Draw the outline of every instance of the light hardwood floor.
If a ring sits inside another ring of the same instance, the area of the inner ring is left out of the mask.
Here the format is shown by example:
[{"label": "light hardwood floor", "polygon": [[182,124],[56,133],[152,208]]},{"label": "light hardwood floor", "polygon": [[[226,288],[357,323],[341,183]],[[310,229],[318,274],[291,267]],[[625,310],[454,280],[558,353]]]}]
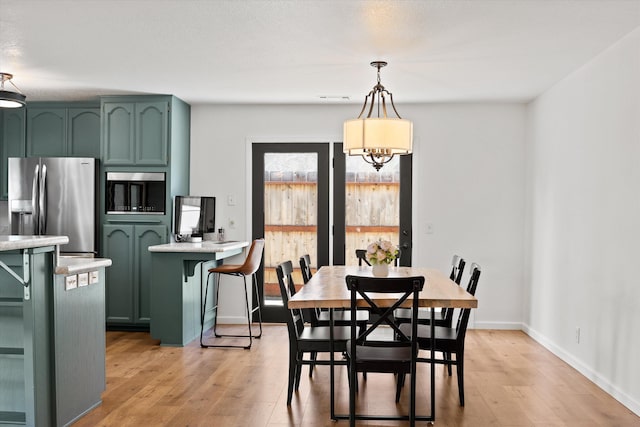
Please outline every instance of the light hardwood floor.
[{"label": "light hardwood floor", "polygon": [[[77,422],[74,426],[316,426],[348,426],[347,421],[333,422],[329,419],[329,367],[318,367],[312,379],[308,378],[308,367],[304,367],[300,390],[294,395],[291,407],[286,406],[288,358],[288,341],[286,327],[282,325],[266,325],[262,339],[254,340],[253,349],[202,349],[196,340],[183,348],[160,347],[147,333],[107,332],[107,387],[102,404]],[[436,426],[499,426],[640,426],[640,418],[522,332],[473,330],[467,334],[465,368],[465,408],[459,407],[455,372],[448,378],[443,366],[436,366]],[[405,412],[408,405],[406,386],[399,405],[394,404],[394,377],[388,374],[370,374],[365,382],[360,378],[359,409],[379,413]],[[337,410],[343,414],[348,408],[347,377],[345,367],[338,367]],[[421,365],[419,371],[418,412],[427,412],[428,366]],[[363,422],[358,425],[408,425],[401,422]]]}]

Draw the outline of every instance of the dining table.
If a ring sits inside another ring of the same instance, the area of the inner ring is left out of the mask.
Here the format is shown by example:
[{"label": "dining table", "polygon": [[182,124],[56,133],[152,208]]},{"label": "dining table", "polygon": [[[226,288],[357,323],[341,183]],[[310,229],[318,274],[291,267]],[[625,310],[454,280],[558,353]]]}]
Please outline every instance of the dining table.
[{"label": "dining table", "polygon": [[[332,420],[349,419],[349,415],[335,413],[335,399],[334,395],[335,385],[335,359],[333,343],[334,309],[349,309],[351,305],[351,294],[346,285],[346,279],[347,275],[373,277],[372,266],[352,266],[333,265],[329,266],[321,266],[305,285],[289,299],[288,309],[318,308],[330,310],[330,338],[331,342],[330,361],[330,412]],[[477,302],[476,298],[438,269],[417,267],[396,267],[390,266],[388,272],[388,278],[422,276],[426,279],[423,289],[419,294],[418,306],[430,308],[431,322],[431,355],[429,360],[435,360],[435,308],[477,308]],[[435,364],[430,362],[430,414],[415,416],[415,420],[435,422]],[[370,295],[378,307],[389,307],[397,301],[397,294],[376,294]],[[391,416],[383,419],[409,419],[409,416]],[[357,306],[368,307],[367,302],[360,298]],[[373,419],[365,415],[358,415],[356,419]],[[411,301],[405,301],[405,306],[411,308]],[[374,419],[382,419],[377,415]]]}]

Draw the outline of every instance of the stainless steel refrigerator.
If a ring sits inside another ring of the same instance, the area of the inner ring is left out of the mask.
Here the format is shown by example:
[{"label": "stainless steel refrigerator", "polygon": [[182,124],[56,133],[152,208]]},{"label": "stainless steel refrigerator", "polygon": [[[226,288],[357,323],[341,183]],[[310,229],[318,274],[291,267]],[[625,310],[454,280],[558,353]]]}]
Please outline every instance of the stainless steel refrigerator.
[{"label": "stainless steel refrigerator", "polygon": [[92,158],[8,158],[8,201],[10,233],[16,235],[68,235],[69,243],[60,247],[61,253],[85,256],[94,256],[97,252],[97,160]]}]

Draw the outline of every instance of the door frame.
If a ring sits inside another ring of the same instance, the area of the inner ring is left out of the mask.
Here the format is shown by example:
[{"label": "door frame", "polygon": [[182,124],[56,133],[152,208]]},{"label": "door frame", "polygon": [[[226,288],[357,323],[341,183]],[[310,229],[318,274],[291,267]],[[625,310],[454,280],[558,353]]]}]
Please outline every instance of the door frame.
[{"label": "door frame", "polygon": [[[264,154],[269,153],[286,153],[297,152],[318,154],[318,219],[317,230],[318,236],[324,235],[329,236],[330,192],[330,143],[326,141],[322,142],[255,142],[250,143],[251,173],[251,189],[250,193],[251,205],[251,230],[252,239],[264,237]],[[261,304],[263,322],[285,322],[287,313],[281,306],[273,306],[265,305],[262,285],[264,281],[264,260],[255,275],[258,282],[258,295],[253,296],[254,304]],[[329,264],[329,239],[318,238],[318,245],[317,250],[318,258],[316,262],[318,267]],[[298,258],[291,260],[295,267],[298,262]],[[263,191],[256,191],[260,187]],[[304,255],[298,253],[298,257]]]}]

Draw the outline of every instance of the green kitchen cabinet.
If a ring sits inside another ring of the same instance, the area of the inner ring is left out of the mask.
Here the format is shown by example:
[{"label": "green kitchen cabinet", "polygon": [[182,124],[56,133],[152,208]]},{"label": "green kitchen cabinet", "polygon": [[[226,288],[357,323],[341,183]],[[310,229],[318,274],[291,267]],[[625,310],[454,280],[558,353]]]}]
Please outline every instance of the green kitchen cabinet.
[{"label": "green kitchen cabinet", "polygon": [[83,157],[100,158],[101,151],[100,148],[100,112],[99,108],[69,108],[67,112],[67,132],[68,136],[67,141],[67,155],[75,157]]},{"label": "green kitchen cabinet", "polygon": [[151,257],[148,246],[166,243],[168,238],[167,225],[161,225],[118,222],[103,224],[103,256],[112,260],[112,267],[106,273],[106,318],[107,324],[112,325],[148,328],[150,316],[151,293]]},{"label": "green kitchen cabinet", "polygon": [[38,106],[27,108],[27,156],[58,157],[67,156],[100,158],[100,113],[98,108]]},{"label": "green kitchen cabinet", "polygon": [[0,200],[6,200],[8,193],[8,163],[7,159],[10,157],[25,157],[25,142],[26,120],[25,108],[17,109],[6,109],[2,111],[0,119],[2,123],[2,131],[0,134]]},{"label": "green kitchen cabinet", "polygon": [[169,100],[164,100],[148,102],[130,102],[108,101],[103,102],[103,164],[112,165],[166,166],[169,162],[168,150],[169,138]]}]

